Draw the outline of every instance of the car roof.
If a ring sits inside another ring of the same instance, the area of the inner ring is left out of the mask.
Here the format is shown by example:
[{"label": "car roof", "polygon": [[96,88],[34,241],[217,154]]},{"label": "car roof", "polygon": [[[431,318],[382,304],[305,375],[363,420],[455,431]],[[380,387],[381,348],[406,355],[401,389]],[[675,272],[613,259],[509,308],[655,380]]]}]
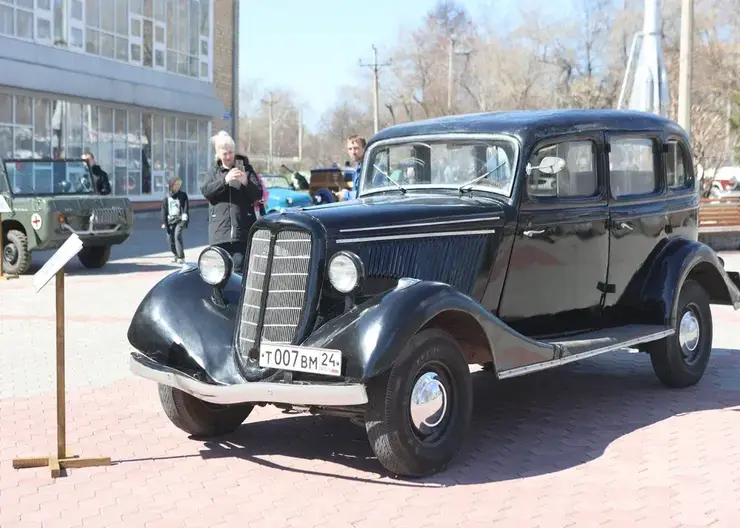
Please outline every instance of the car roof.
[{"label": "car roof", "polygon": [[580,133],[611,130],[641,132],[655,130],[664,130],[687,139],[686,133],[676,122],[664,117],[647,112],[627,110],[556,109],[558,110],[524,110],[481,113],[447,116],[393,125],[380,131],[372,137],[369,143],[406,136],[453,133],[473,134],[478,133],[513,135],[525,143],[567,133]]}]

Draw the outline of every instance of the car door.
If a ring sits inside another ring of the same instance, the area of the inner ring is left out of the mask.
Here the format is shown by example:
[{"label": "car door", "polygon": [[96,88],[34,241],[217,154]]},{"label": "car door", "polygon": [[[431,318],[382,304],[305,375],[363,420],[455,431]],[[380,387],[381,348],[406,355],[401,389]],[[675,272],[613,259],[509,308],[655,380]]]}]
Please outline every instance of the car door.
[{"label": "car door", "polygon": [[608,210],[602,169],[599,162],[603,146],[601,134],[568,137],[538,145],[528,163],[535,168],[545,157],[556,156],[565,160],[565,167],[555,175],[532,170],[525,183],[519,211],[514,243],[499,310],[499,318],[524,335],[540,338],[599,327],[608,260],[608,237],[606,229]]},{"label": "car door", "polygon": [[608,273],[608,290],[605,300],[605,317],[610,325],[620,325],[630,321],[630,314],[639,303],[640,277],[645,273],[648,259],[671,229],[665,202],[665,180],[663,176],[662,149],[661,135],[657,132],[640,134],[608,134],[604,137],[607,144],[607,174],[609,185],[609,225],[610,251]]}]

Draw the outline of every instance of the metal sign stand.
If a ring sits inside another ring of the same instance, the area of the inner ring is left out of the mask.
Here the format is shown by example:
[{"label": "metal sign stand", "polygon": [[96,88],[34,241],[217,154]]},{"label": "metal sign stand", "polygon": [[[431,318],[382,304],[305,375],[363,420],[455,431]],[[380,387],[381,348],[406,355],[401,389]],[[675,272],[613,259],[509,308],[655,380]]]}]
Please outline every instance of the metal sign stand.
[{"label": "metal sign stand", "polygon": [[65,372],[65,278],[64,265],[81,250],[82,244],[77,235],[73,235],[34,276],[34,280],[37,294],[48,282],[55,275],[56,337],[56,396],[57,418],[57,433],[56,452],[49,457],[39,457],[17,458],[12,461],[14,469],[35,468],[49,466],[52,478],[60,477],[62,469],[91,467],[112,465],[110,457],[83,458],[71,455],[67,450],[66,441]]},{"label": "metal sign stand", "polygon": [[17,275],[4,275],[3,271],[4,253],[4,238],[2,228],[2,214],[11,212],[11,208],[3,196],[0,196],[0,281],[19,278]]}]

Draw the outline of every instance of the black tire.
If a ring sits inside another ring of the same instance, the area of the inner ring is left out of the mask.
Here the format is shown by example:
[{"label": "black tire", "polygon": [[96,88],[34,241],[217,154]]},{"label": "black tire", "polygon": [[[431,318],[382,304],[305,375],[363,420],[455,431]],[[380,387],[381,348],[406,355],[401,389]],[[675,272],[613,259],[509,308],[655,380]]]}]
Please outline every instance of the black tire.
[{"label": "black tire", "polygon": [[27,236],[21,231],[12,229],[8,231],[3,249],[2,259],[3,273],[10,275],[20,275],[24,274],[29,270],[31,262],[31,254],[28,249],[28,243]]},{"label": "black tire", "polygon": [[210,437],[221,436],[232,432],[240,426],[253,410],[253,405],[249,404],[227,405],[220,405],[206,402],[175,388],[159,384],[159,396],[165,414],[175,426],[191,435],[201,437]]},{"label": "black tire", "polygon": [[[654,371],[659,380],[666,386],[672,388],[683,388],[696,384],[703,376],[708,364],[711,354],[713,327],[709,296],[700,284],[693,280],[686,280],[681,288],[676,315],[676,333],[650,345],[649,350]],[[691,340],[686,347],[681,345],[681,323],[686,314],[690,314],[686,320],[689,325],[692,319],[697,323],[699,335],[694,346]]]},{"label": "black tire", "polygon": [[[388,374],[370,381],[368,385],[368,404],[365,415],[365,424],[370,444],[381,464],[391,473],[406,477],[423,477],[439,472],[448,465],[460,450],[470,425],[473,405],[473,395],[469,368],[458,343],[447,333],[438,329],[426,329],[416,334],[409,342]],[[446,407],[431,416],[440,421],[433,429],[426,427],[418,428],[412,423],[410,406],[412,391],[418,379],[432,371],[444,388]]]},{"label": "black tire", "polygon": [[98,269],[103,267],[109,260],[111,252],[111,246],[89,246],[83,248],[78,254],[78,258],[83,266],[89,269]]}]

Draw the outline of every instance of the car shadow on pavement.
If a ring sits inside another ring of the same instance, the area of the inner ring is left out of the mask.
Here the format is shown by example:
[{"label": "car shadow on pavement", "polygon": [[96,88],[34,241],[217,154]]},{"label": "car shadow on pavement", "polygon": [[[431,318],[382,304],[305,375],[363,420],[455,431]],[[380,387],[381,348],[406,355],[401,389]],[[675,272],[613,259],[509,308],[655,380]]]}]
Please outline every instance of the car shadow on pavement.
[{"label": "car shadow on pavement", "polygon": [[[527,376],[497,382],[492,373],[484,371],[473,373],[475,400],[472,425],[463,449],[445,471],[424,479],[377,480],[387,474],[373,455],[364,430],[345,419],[304,415],[252,423],[248,421],[233,434],[204,444],[203,458],[237,457],[277,469],[355,480],[385,483],[450,486],[512,480],[562,471],[598,459],[613,442],[638,430],[672,417],[699,411],[731,409],[740,405],[740,350],[715,349],[704,378],[695,386],[683,389],[668,389],[661,385],[653,373],[648,355],[622,352]],[[349,469],[378,475],[370,479],[302,469],[264,460],[263,455],[276,455],[341,464]]]}]

